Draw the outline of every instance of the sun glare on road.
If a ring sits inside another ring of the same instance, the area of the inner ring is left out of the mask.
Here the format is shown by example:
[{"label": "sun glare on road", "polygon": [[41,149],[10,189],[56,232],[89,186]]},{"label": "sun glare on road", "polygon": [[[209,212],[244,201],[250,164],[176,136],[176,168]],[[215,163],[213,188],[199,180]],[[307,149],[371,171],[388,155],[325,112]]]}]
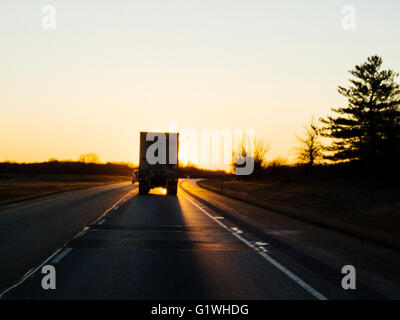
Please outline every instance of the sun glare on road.
[{"label": "sun glare on road", "polygon": [[167,189],[165,188],[161,188],[161,187],[159,188],[155,188],[151,189],[150,193],[153,194],[162,195],[166,195],[167,193]]}]

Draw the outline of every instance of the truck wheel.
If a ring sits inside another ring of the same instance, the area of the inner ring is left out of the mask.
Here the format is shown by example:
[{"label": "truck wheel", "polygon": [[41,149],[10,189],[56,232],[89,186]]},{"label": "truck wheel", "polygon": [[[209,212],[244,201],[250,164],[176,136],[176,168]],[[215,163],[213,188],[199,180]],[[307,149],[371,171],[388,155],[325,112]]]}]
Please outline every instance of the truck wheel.
[{"label": "truck wheel", "polygon": [[168,195],[177,195],[177,187],[171,187],[167,189],[167,191]]},{"label": "truck wheel", "polygon": [[145,187],[140,185],[139,183],[139,194],[147,194],[149,192],[148,188]]}]

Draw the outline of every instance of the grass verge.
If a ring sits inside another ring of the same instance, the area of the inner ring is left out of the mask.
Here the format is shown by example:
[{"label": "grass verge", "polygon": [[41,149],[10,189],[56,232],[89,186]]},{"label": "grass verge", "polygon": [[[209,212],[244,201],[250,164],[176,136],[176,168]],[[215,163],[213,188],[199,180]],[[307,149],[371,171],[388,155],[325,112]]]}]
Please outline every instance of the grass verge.
[{"label": "grass verge", "polygon": [[393,247],[400,248],[400,188],[391,186],[379,185],[370,186],[356,181],[333,179],[327,181],[320,181],[306,182],[302,181],[290,182],[277,181],[259,182],[249,182],[233,180],[225,181],[221,185],[221,180],[216,179],[201,180],[197,185],[212,191],[296,218],[363,238]]},{"label": "grass verge", "polygon": [[68,191],[107,184],[131,180],[130,177],[122,176],[87,175],[81,175],[67,174],[63,175],[39,174],[0,174],[0,205],[1,205],[47,195],[59,192]]}]

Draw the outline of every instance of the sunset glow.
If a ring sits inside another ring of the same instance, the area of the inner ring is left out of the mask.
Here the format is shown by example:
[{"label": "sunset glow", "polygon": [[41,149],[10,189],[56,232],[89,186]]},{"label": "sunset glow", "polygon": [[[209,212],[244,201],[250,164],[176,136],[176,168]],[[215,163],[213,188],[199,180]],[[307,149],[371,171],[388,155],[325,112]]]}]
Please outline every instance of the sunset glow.
[{"label": "sunset glow", "polygon": [[[258,137],[270,142],[269,160],[280,156],[293,159],[292,150],[295,140],[294,135],[311,116],[319,117],[326,114],[332,106],[340,106],[346,102],[336,91],[337,85],[346,83],[348,69],[372,54],[380,54],[387,65],[396,70],[400,70],[400,43],[384,30],[400,30],[400,23],[394,13],[400,11],[400,3],[396,1],[373,2],[353,1],[360,13],[356,30],[344,30],[341,26],[342,12],[339,4],[310,1],[304,6],[292,1],[169,1],[142,1],[124,2],[124,10],[117,2],[101,1],[78,1],[56,2],[57,25],[55,30],[43,30],[39,3],[6,0],[2,5],[0,24],[2,70],[0,77],[2,84],[0,99],[0,161],[8,160],[21,162],[46,161],[51,158],[76,160],[81,153],[98,152],[101,161],[124,161],[138,163],[139,132],[168,126],[169,121],[176,120],[180,128],[189,128],[194,130],[231,128],[254,129]],[[186,150],[180,153],[182,163],[197,162]],[[384,2],[390,3],[391,11],[387,12]]]}]

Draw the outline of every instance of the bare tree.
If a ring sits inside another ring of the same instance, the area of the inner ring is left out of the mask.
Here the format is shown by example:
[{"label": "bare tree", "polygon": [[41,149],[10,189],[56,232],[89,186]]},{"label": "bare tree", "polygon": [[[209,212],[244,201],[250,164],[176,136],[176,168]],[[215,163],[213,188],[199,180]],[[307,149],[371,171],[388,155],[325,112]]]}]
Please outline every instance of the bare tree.
[{"label": "bare tree", "polygon": [[280,156],[278,156],[278,157],[268,162],[268,167],[279,167],[288,166],[289,164],[289,163],[288,159],[284,158]]},{"label": "bare tree", "polygon": [[297,156],[298,160],[303,163],[307,163],[312,170],[315,163],[320,160],[323,156],[323,146],[320,142],[320,130],[314,119],[312,118],[310,123],[304,126],[304,131],[302,136],[295,135],[298,141],[298,145],[295,149]]},{"label": "bare tree", "polygon": [[235,173],[237,167],[240,167],[243,162],[244,157],[253,157],[254,161],[254,169],[252,175],[254,177],[259,177],[262,171],[267,165],[266,159],[266,155],[270,148],[268,143],[261,139],[255,139],[252,141],[250,141],[250,137],[244,136],[239,142],[237,146],[234,146],[232,165],[232,167]]},{"label": "bare tree", "polygon": [[261,139],[257,139],[259,140],[255,140],[254,147],[254,159],[255,167],[257,166],[260,168],[264,168],[266,165],[266,155],[267,153],[270,149],[270,145],[263,140]]},{"label": "bare tree", "polygon": [[81,154],[78,159],[79,162],[88,163],[97,163],[101,162],[99,161],[100,159],[98,154],[93,152],[89,152],[91,153]]}]

